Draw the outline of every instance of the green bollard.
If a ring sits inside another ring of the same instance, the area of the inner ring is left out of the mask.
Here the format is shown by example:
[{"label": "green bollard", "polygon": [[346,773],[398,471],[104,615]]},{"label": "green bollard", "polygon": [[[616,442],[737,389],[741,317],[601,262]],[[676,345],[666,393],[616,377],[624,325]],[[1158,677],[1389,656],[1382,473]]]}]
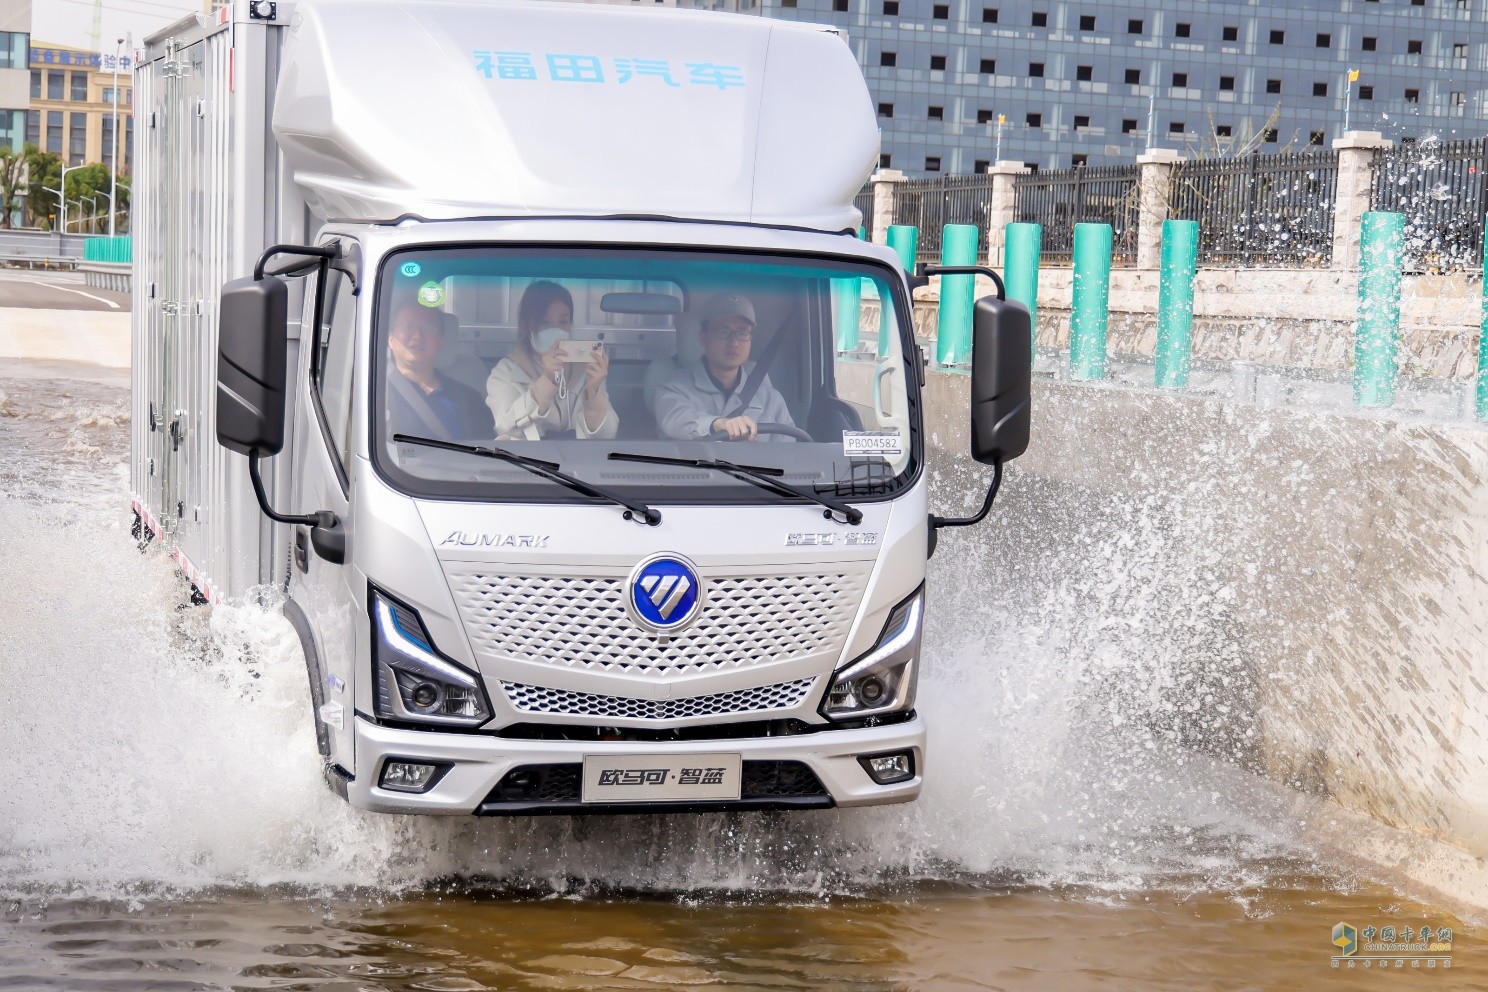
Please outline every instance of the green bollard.
[{"label": "green bollard", "polygon": [[1394,402],[1398,369],[1398,340],[1404,236],[1404,215],[1400,213],[1365,212],[1361,226],[1360,266],[1355,344],[1354,400],[1359,406],[1388,406]]},{"label": "green bollard", "polygon": [[[976,276],[969,275],[941,275],[940,281],[937,339],[937,363],[943,367],[969,364],[971,355],[972,325]],[[949,266],[970,266],[976,264],[980,229],[975,225],[949,224],[944,226],[942,236],[941,264]]]},{"label": "green bollard", "polygon": [[[886,244],[897,253],[906,272],[913,276],[915,271],[918,246],[918,228],[910,225],[890,225],[886,233]],[[885,310],[881,324],[878,351],[880,356],[888,354],[890,348],[889,315]]]},{"label": "green bollard", "polygon": [[[1480,337],[1476,382],[1476,415],[1479,420],[1488,421],[1488,272],[1485,272],[1483,291],[1483,316]],[[1485,259],[1488,259],[1488,224],[1485,224]]]},{"label": "green bollard", "polygon": [[1199,227],[1196,221],[1164,220],[1161,247],[1161,274],[1155,356],[1154,384],[1158,388],[1183,388],[1188,385],[1191,366],[1194,283],[1197,265]]},{"label": "green bollard", "polygon": [[1038,277],[1041,251],[1041,225],[1034,223],[1011,223],[1005,227],[1004,277],[1007,299],[1022,303],[1029,311],[1036,353]]},{"label": "green bollard", "polygon": [[1073,263],[1073,296],[1071,320],[1071,371],[1076,380],[1100,380],[1105,377],[1110,274],[1114,231],[1109,224],[1077,223],[1074,232]]}]

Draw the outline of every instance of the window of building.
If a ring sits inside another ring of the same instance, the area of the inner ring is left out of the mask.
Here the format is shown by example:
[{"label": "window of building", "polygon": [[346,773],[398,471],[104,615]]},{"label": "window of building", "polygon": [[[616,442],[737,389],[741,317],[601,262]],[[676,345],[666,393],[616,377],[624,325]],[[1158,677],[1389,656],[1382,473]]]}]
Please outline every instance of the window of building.
[{"label": "window of building", "polygon": [[991,164],[990,160],[977,159],[974,163],[973,171],[976,175],[986,173],[989,169]]},{"label": "window of building", "polygon": [[1182,38],[1190,38],[1192,28],[1191,23],[1185,22],[1178,22],[1175,26],[1175,37]]},{"label": "window of building", "polygon": [[794,9],[797,5],[797,0],[781,0],[781,4],[783,8],[789,8]]},{"label": "window of building", "polygon": [[1222,40],[1229,42],[1238,41],[1238,26],[1224,26],[1222,29]]},{"label": "window of building", "polygon": [[1269,43],[1273,45],[1280,45],[1284,44],[1285,34],[1284,30],[1273,29],[1269,33]]},{"label": "window of building", "polygon": [[34,146],[41,147],[40,125],[41,117],[40,111],[32,110],[27,112],[26,133],[25,142]]},{"label": "window of building", "polygon": [[1411,0],[1411,6],[1425,6],[1424,0]]},{"label": "window of building", "polygon": [[1316,47],[1322,49],[1326,49],[1331,47],[1331,34],[1325,33],[1320,33],[1316,35]]},{"label": "window of building", "polygon": [[1042,113],[1030,112],[1025,116],[1026,125],[1030,128],[1042,128]]},{"label": "window of building", "polygon": [[1141,79],[1141,69],[1129,68],[1125,70],[1124,78],[1125,84],[1140,85]]},{"label": "window of building", "polygon": [[1327,97],[1328,93],[1328,82],[1314,82],[1312,89],[1312,95],[1315,97]]},{"label": "window of building", "polygon": [[1407,88],[1404,92],[1404,98],[1407,103],[1419,103],[1420,92],[1418,88]]},{"label": "window of building", "polygon": [[1450,102],[1453,108],[1460,110],[1465,107],[1466,101],[1466,97],[1464,92],[1452,92],[1450,95]]},{"label": "window of building", "polygon": [[897,16],[899,13],[899,4],[898,0],[884,0],[882,7],[882,13],[886,16]]},{"label": "window of building", "polygon": [[87,88],[88,80],[87,72],[71,72],[70,77],[70,100],[76,102],[87,102],[88,96]]},{"label": "window of building", "polygon": [[1267,128],[1263,133],[1263,138],[1266,143],[1276,143],[1278,139],[1278,131],[1274,128]]},{"label": "window of building", "polygon": [[1073,129],[1077,131],[1090,128],[1090,117],[1087,115],[1075,115],[1073,119]]},{"label": "window of building", "polygon": [[1464,43],[1457,43],[1453,45],[1453,59],[1466,60],[1468,57],[1468,45]]},{"label": "window of building", "polygon": [[1023,165],[1026,170],[1031,174],[1035,174],[1039,172],[1039,166],[1037,162],[1024,162]]},{"label": "window of building", "polygon": [[102,139],[102,163],[109,164],[112,162],[113,150],[113,124],[111,119],[106,118],[101,129]]},{"label": "window of building", "polygon": [[1361,50],[1366,51],[1376,51],[1378,43],[1377,37],[1369,36],[1364,36],[1361,40]]},{"label": "window of building", "polygon": [[894,52],[886,52],[881,52],[879,65],[882,67],[894,67],[897,63],[897,54]]},{"label": "window of building", "polygon": [[1086,65],[1078,65],[1076,77],[1077,81],[1091,81],[1093,78],[1093,67]]},{"label": "window of building", "polygon": [[1080,15],[1079,20],[1079,31],[1092,32],[1096,30],[1096,17],[1093,15]]},{"label": "window of building", "polygon": [[63,150],[63,115],[61,111],[47,111],[46,151],[60,155]]},{"label": "window of building", "polygon": [[849,0],[834,0],[833,5],[834,11],[841,12],[846,12],[849,8]]},{"label": "window of building", "polygon": [[1029,64],[1028,73],[1029,77],[1039,78],[1044,76],[1045,64],[1041,62],[1034,62]]},{"label": "window of building", "polygon": [[1185,126],[1184,122],[1178,121],[1171,121],[1168,128],[1168,134],[1181,134],[1185,132]]},{"label": "window of building", "polygon": [[945,70],[946,66],[946,55],[932,55],[930,59],[930,70],[935,71]]},{"label": "window of building", "polygon": [[997,8],[988,8],[984,7],[982,11],[982,22],[992,24],[998,23],[999,16],[999,12]]},{"label": "window of building", "polygon": [[933,120],[944,120],[944,110],[943,106],[928,106],[928,119]]},{"label": "window of building", "polygon": [[940,156],[926,156],[924,168],[926,172],[939,172],[941,169],[941,160]]},{"label": "window of building", "polygon": [[939,20],[949,20],[949,6],[942,4],[933,5],[932,12],[932,18]]},{"label": "window of building", "polygon": [[881,153],[879,161],[879,167],[883,169],[891,168],[891,164],[892,158],[890,153]]},{"label": "window of building", "polygon": [[31,70],[30,75],[30,98],[38,101],[41,97],[42,81],[42,73],[38,70]]},{"label": "window of building", "polygon": [[1087,167],[1088,159],[1088,154],[1077,153],[1071,155],[1071,168]]},{"label": "window of building", "polygon": [[1215,133],[1217,137],[1226,138],[1231,137],[1233,132],[1232,126],[1227,124],[1223,124],[1215,126]]},{"label": "window of building", "polygon": [[986,74],[996,74],[996,63],[995,59],[982,58],[980,61],[979,73]]},{"label": "window of building", "polygon": [[1133,134],[1137,132],[1138,128],[1138,121],[1135,119],[1122,119],[1121,134]]},{"label": "window of building", "polygon": [[58,71],[47,71],[47,99],[59,101],[64,98],[65,73]]},{"label": "window of building", "polygon": [[1186,88],[1188,85],[1188,74],[1184,72],[1174,72],[1172,75],[1172,86],[1175,88]]},{"label": "window of building", "polygon": [[1234,91],[1236,80],[1234,76],[1221,76],[1219,82],[1219,89],[1222,91]]},{"label": "window of building", "polygon": [[0,69],[27,69],[29,62],[29,34],[25,32],[0,32]]},{"label": "window of building", "polygon": [[1127,34],[1140,35],[1144,33],[1144,22],[1140,19],[1128,19]]},{"label": "window of building", "polygon": [[1359,100],[1372,100],[1374,96],[1374,87],[1371,85],[1361,85],[1359,88]]},{"label": "window of building", "polygon": [[878,116],[891,119],[894,115],[894,105],[890,102],[882,102],[877,105],[877,112]]},{"label": "window of building", "polygon": [[1423,40],[1419,39],[1409,39],[1407,43],[1407,54],[1418,55],[1423,54]]},{"label": "window of building", "polygon": [[991,109],[978,109],[976,115],[976,122],[979,124],[985,124],[992,123],[996,117]]},{"label": "window of building", "polygon": [[1280,94],[1282,91],[1282,81],[1279,79],[1267,79],[1265,89],[1267,94]]},{"label": "window of building", "polygon": [[1035,27],[1046,27],[1048,17],[1047,12],[1033,12],[1031,18],[1031,24]]},{"label": "window of building", "polygon": [[86,136],[87,114],[79,112],[69,114],[68,157],[68,164],[82,164],[86,153]]},{"label": "window of building", "polygon": [[1324,131],[1319,130],[1315,130],[1310,132],[1308,144],[1315,146],[1322,146],[1325,141],[1325,135]]}]

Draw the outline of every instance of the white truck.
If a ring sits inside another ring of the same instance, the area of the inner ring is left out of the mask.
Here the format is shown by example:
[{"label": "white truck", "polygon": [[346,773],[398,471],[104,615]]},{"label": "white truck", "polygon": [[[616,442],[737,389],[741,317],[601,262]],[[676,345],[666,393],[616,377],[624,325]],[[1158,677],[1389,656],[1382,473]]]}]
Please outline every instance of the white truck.
[{"label": "white truck", "polygon": [[858,239],[854,195],[878,160],[876,116],[850,48],[833,29],[707,12],[559,3],[235,0],[152,36],[137,62],[136,106],[142,122],[135,189],[133,506],[140,537],[164,544],[206,602],[276,587],[302,640],[326,781],[355,806],[387,812],[493,814],[819,808],[912,801],[925,775],[926,724],[914,709],[927,565],[937,528],[978,522],[990,508],[1003,463],[1028,445],[1030,340],[1027,310],[990,296],[975,307],[971,455],[995,468],[982,513],[962,520],[930,516],[921,396],[924,362],[911,325],[911,276],[887,248]]}]

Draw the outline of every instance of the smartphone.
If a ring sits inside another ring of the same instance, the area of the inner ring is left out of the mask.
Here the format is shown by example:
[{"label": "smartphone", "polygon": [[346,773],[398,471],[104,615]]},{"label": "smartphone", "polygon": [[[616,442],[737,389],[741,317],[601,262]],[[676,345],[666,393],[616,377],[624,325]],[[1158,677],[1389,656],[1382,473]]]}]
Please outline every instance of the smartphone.
[{"label": "smartphone", "polygon": [[562,362],[573,364],[586,364],[592,360],[596,348],[601,347],[601,342],[588,340],[562,340],[557,343],[558,352]]}]

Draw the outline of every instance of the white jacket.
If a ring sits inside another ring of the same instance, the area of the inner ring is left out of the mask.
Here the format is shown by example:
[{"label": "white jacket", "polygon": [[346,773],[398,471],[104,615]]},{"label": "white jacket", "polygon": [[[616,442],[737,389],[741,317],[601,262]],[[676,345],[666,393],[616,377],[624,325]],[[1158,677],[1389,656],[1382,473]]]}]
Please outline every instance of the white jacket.
[{"label": "white jacket", "polygon": [[[587,381],[587,373],[583,373],[566,383],[567,396],[565,400],[555,396],[545,410],[539,411],[530,391],[533,379],[520,364],[508,357],[498,362],[489,375],[486,386],[486,401],[493,414],[498,435],[536,440],[544,434],[573,430],[578,439],[600,438],[607,439],[615,437],[618,429],[618,417],[611,405],[601,423],[592,427],[586,423],[583,408],[584,385]],[[602,387],[600,395],[609,400]]]}]

